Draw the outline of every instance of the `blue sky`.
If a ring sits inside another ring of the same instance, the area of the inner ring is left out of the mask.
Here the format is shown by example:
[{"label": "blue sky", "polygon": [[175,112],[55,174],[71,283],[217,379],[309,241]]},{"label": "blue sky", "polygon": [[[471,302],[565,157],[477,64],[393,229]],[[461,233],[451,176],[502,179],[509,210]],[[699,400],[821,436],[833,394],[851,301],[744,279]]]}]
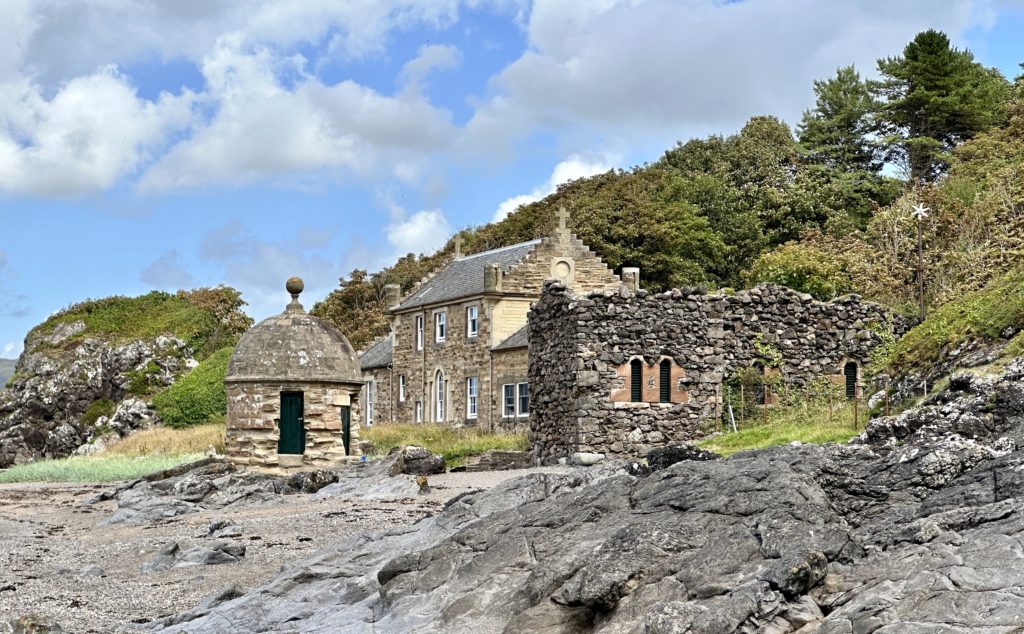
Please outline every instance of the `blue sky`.
[{"label": "blue sky", "polygon": [[850,62],[869,75],[878,57],[898,54],[917,31],[936,27],[1012,78],[1024,56],[1023,1],[623,0],[532,2],[512,0],[175,0],[94,0],[83,4],[49,0],[4,0],[0,34],[0,357],[17,356],[26,331],[65,305],[87,298],[226,283],[241,289],[253,316],[263,318],[284,306],[283,281],[294,274],[307,280],[306,306],[327,294],[352,268],[378,269],[402,253],[431,251],[457,228],[485,223],[569,179],[652,161],[678,140],[737,129],[753,114],[775,114],[793,124],[812,101],[811,82]]}]

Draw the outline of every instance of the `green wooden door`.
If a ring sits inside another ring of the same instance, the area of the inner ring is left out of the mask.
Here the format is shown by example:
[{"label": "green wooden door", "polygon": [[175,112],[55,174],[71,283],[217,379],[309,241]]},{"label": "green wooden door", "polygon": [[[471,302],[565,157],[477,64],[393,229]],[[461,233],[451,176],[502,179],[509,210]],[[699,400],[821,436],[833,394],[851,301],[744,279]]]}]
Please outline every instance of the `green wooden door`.
[{"label": "green wooden door", "polygon": [[342,406],[341,409],[342,433],[342,437],[345,453],[345,455],[350,455],[351,427],[351,410],[349,406]]},{"label": "green wooden door", "polygon": [[303,454],[305,447],[305,435],[303,415],[303,392],[281,392],[281,401],[280,434],[278,448],[278,454]]}]

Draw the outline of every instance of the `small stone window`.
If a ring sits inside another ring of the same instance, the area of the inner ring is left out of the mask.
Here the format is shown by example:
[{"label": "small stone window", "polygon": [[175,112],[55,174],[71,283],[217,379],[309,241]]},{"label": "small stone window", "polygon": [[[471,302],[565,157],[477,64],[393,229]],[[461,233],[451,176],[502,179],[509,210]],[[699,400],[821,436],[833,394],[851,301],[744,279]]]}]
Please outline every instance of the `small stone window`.
[{"label": "small stone window", "polygon": [[642,380],[643,370],[641,360],[635,359],[630,362],[630,400],[633,402],[642,402],[643,389]]},{"label": "small stone window", "polygon": [[672,362],[668,359],[663,359],[659,365],[659,402],[663,403],[667,403],[671,402],[671,368]]},{"label": "small stone window", "polygon": [[518,417],[525,417],[529,415],[529,387],[528,383],[518,383],[518,411],[517,413]]},{"label": "small stone window", "polygon": [[406,376],[403,374],[399,376],[399,391],[398,398],[399,402],[404,402],[406,399]]}]

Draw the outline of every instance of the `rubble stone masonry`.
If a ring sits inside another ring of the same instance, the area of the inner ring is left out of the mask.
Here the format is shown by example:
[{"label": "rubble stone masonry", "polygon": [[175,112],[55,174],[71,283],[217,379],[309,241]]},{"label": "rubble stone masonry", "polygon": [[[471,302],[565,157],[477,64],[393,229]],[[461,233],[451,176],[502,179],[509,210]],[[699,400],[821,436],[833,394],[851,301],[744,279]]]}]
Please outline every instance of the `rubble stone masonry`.
[{"label": "rubble stone masonry", "polygon": [[[899,336],[906,328],[905,320],[854,294],[826,303],[784,287],[765,285],[731,295],[703,293],[699,288],[652,295],[644,291],[595,292],[577,296],[559,282],[549,282],[530,314],[528,375],[531,388],[530,438],[536,460],[546,464],[577,451],[603,453],[618,457],[643,457],[650,448],[697,439],[717,429],[723,381],[744,368],[762,364],[788,385],[802,385],[824,376],[839,381],[847,362],[855,362],[859,372],[887,330]],[[671,393],[667,403],[658,402],[659,364],[670,358]],[[639,400],[630,398],[630,361],[640,360],[643,382]]]}]

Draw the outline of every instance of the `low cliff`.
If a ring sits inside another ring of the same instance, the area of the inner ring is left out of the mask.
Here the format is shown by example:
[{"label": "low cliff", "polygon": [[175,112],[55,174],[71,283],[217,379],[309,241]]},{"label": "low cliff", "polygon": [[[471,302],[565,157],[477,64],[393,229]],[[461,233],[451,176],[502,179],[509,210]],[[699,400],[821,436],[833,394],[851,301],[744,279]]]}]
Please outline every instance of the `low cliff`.
[{"label": "low cliff", "polygon": [[67,308],[33,329],[26,338],[24,350],[5,389],[0,390],[0,468],[40,459],[67,456],[99,436],[125,434],[154,418],[147,401],[198,365],[199,361],[224,345],[230,345],[251,321],[239,311],[242,303],[235,290],[222,287],[170,294],[154,293],[134,298],[117,297],[85,302]]}]

